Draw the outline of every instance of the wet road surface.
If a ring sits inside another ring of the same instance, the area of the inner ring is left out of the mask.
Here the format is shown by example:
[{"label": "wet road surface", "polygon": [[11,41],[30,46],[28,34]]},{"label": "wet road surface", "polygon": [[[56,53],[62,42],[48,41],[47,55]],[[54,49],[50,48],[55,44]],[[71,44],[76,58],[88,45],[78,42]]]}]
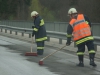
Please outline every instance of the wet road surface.
[{"label": "wet road surface", "polygon": [[[43,56],[25,56],[25,53],[30,51],[31,43],[19,40],[6,37],[2,36],[0,36],[0,74],[5,75],[100,75],[100,62],[96,62],[98,66],[95,68],[89,65],[89,60],[85,58],[84,61],[85,67],[77,67],[76,65],[78,62],[77,56],[73,54],[70,54],[64,51],[65,52],[60,51],[51,56],[43,61],[44,65],[40,66],[41,65],[38,65],[40,59],[41,59],[47,55],[59,49],[57,48],[50,47],[46,46],[45,49],[45,51]],[[36,44],[33,44],[33,51],[36,52]]]}]

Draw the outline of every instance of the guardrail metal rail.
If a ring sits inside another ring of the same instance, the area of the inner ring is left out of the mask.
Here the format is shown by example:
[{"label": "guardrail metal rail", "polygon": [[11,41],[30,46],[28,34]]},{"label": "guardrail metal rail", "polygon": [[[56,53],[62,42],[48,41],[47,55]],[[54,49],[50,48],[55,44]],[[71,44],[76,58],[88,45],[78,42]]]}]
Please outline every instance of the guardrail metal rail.
[{"label": "guardrail metal rail", "polygon": [[[4,28],[5,30],[5,32],[6,34],[8,29],[9,30],[11,35],[13,30],[15,33],[16,36],[18,32],[22,33],[22,35],[23,37],[25,32],[25,34],[29,34],[29,38],[31,38],[32,29],[28,28],[23,28],[15,27],[4,25],[0,25],[1,33]],[[47,31],[48,41],[50,41],[50,37],[59,39],[59,44],[62,44],[62,40],[66,39],[66,33],[62,32],[51,31]],[[100,37],[96,36],[94,36],[94,41],[95,47],[94,45],[95,49],[96,51],[97,49],[97,45],[100,45]],[[75,46],[75,45],[74,44],[74,46]]]}]

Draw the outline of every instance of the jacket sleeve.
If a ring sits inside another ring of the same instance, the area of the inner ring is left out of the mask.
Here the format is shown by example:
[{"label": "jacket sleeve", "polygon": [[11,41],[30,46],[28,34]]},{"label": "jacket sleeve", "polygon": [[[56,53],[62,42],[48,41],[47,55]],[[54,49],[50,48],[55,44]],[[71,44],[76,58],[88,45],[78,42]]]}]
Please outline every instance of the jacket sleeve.
[{"label": "jacket sleeve", "polygon": [[67,28],[67,42],[71,42],[71,40],[73,29],[71,25],[69,24]]},{"label": "jacket sleeve", "polygon": [[35,25],[33,30],[36,32],[39,30],[40,24],[40,18],[37,18],[34,23],[34,25]]},{"label": "jacket sleeve", "polygon": [[91,28],[91,23],[89,19],[85,14],[84,16],[85,20],[88,24]]},{"label": "jacket sleeve", "polygon": [[89,19],[85,14],[84,17],[84,18],[88,25],[90,26],[91,30],[91,35],[93,35],[92,31],[92,27],[91,23]]}]

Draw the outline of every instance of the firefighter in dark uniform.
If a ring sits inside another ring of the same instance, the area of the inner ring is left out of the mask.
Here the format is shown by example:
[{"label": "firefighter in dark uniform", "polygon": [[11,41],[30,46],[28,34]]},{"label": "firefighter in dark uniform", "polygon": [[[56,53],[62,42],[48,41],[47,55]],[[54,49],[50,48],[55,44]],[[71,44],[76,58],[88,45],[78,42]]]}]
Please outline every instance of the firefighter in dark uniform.
[{"label": "firefighter in dark uniform", "polygon": [[44,51],[44,44],[45,40],[47,40],[46,30],[44,25],[44,21],[39,15],[37,11],[33,11],[31,14],[31,17],[34,18],[34,26],[32,26],[33,30],[32,35],[33,38],[35,34],[35,38],[37,45],[37,54],[39,55],[43,55]]},{"label": "firefighter in dark uniform", "polygon": [[82,67],[84,67],[84,59],[85,45],[87,46],[89,54],[90,61],[90,65],[94,67],[96,67],[97,66],[94,61],[96,51],[94,50],[94,46],[93,42],[94,40],[91,30],[91,23],[88,17],[83,14],[80,14],[76,12],[78,11],[74,8],[70,8],[72,9],[69,9],[68,14],[70,16],[71,20],[69,23],[68,27],[67,28],[67,40],[66,45],[70,45],[71,43],[71,38],[73,35],[73,39],[75,43],[78,48],[77,55],[78,55],[79,63],[78,65],[77,63],[77,66]]}]

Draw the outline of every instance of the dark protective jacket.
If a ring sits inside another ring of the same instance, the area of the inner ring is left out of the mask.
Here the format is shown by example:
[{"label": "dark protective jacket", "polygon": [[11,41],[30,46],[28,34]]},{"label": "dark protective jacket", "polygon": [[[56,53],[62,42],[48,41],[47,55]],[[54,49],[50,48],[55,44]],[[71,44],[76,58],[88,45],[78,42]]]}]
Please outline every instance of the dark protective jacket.
[{"label": "dark protective jacket", "polygon": [[44,24],[44,20],[39,16],[37,16],[36,18],[35,16],[34,22],[34,26],[33,30],[35,34],[35,36],[36,42],[43,41],[47,40],[47,36],[46,31]]},{"label": "dark protective jacket", "polygon": [[[77,34],[73,35],[75,43],[77,44],[75,45],[78,45],[84,42],[91,40],[93,40],[93,35],[92,37],[91,30],[89,28],[91,27],[91,23],[87,16],[86,16],[82,14],[78,14],[75,18],[71,19],[71,20],[67,28],[67,42],[70,42],[71,40],[72,34],[76,33]],[[87,31],[89,32],[87,36]],[[78,39],[74,37],[76,37],[77,37],[78,35]],[[84,21],[84,22],[83,23],[83,21]],[[89,26],[89,27],[88,28],[88,26]],[[87,29],[88,29],[89,30],[87,30]],[[85,33],[85,31],[86,31],[86,32]],[[83,33],[82,34],[82,32],[83,32]],[[75,36],[75,35],[76,35],[77,36]],[[82,36],[81,37],[81,35],[82,35]]]}]

